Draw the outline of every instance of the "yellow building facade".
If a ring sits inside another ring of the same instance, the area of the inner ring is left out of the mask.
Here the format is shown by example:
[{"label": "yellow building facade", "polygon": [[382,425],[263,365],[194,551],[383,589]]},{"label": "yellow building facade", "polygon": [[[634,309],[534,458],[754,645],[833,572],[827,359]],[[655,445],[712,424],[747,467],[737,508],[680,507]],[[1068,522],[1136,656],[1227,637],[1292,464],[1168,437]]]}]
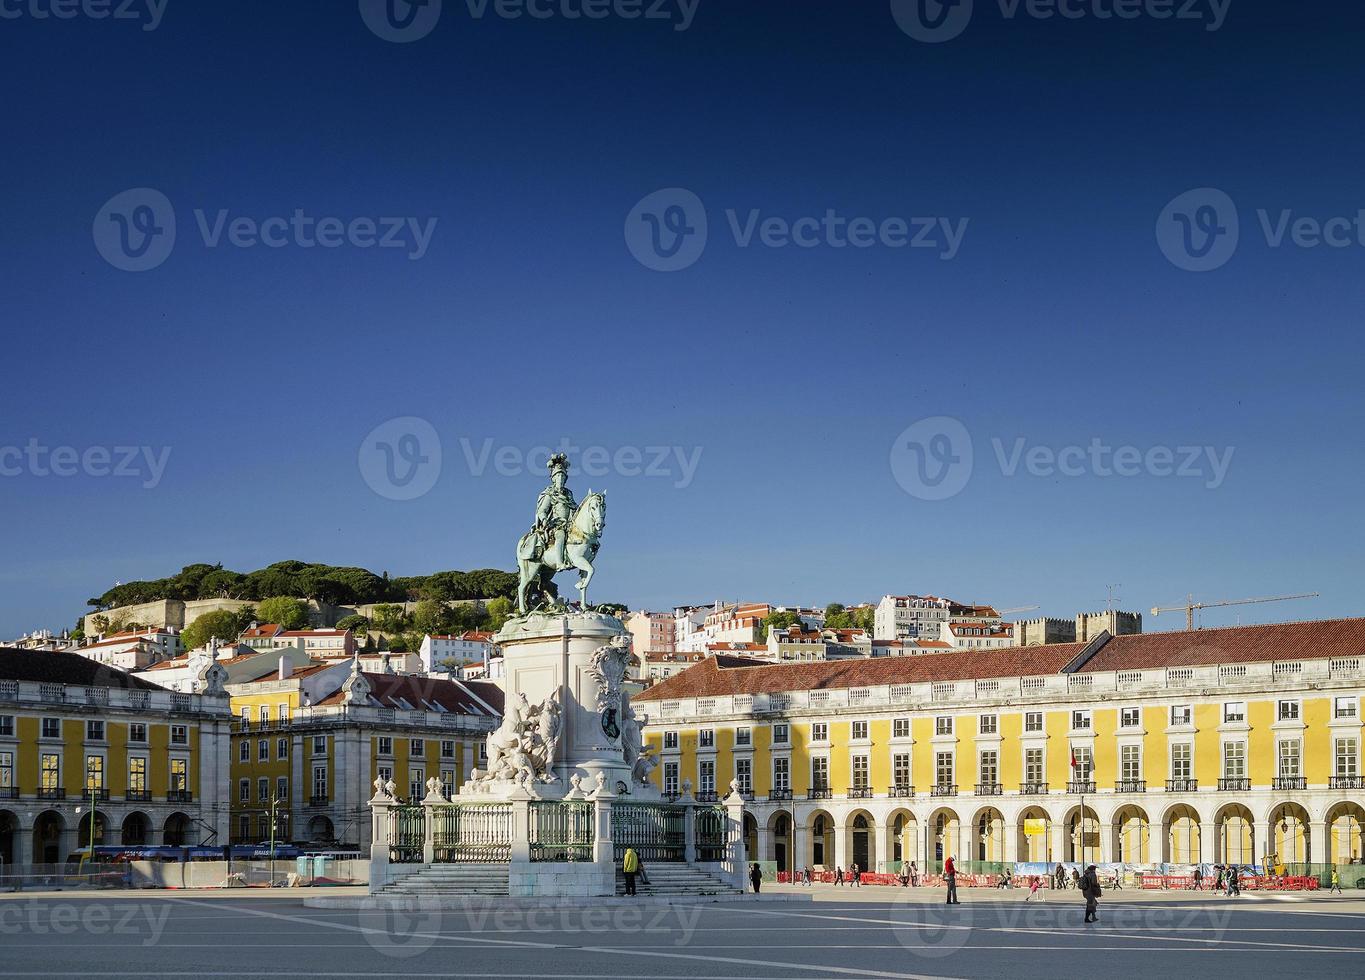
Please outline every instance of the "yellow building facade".
[{"label": "yellow building facade", "polygon": [[689,790],[703,800],[727,796],[733,781],[747,801],[745,834],[751,859],[795,867],[895,870],[911,860],[922,870],[937,870],[949,854],[960,862],[1262,863],[1268,855],[1286,863],[1342,864],[1361,859],[1365,796],[1361,765],[1361,699],[1365,692],[1365,619],[1097,638],[1089,643],[794,665],[763,665],[737,658],[714,657],[634,698],[650,715],[646,734],[662,760],[653,775],[666,795]]}]

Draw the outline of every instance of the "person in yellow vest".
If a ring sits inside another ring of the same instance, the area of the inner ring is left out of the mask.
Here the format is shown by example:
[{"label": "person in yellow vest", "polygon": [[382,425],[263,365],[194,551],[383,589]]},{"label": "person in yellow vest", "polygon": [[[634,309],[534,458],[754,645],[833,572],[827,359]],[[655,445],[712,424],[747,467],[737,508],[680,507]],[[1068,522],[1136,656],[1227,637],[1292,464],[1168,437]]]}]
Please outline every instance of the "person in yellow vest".
[{"label": "person in yellow vest", "polygon": [[640,864],[638,856],[634,848],[628,847],[623,857],[622,868],[625,879],[625,896],[636,896],[635,879],[640,870]]}]

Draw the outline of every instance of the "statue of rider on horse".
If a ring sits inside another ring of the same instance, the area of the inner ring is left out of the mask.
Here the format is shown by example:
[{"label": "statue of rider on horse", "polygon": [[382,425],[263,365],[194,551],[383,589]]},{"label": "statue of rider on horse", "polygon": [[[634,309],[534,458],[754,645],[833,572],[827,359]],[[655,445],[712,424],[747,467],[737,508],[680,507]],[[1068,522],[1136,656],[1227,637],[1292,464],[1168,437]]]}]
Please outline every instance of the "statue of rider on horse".
[{"label": "statue of rider on horse", "polygon": [[576,586],[580,594],[580,605],[587,610],[587,587],[593,575],[593,562],[599,549],[601,533],[605,525],[605,493],[590,491],[579,505],[567,485],[569,465],[565,454],[555,454],[547,461],[551,484],[538,495],[533,527],[518,542],[517,555],[520,577],[518,595],[518,612],[524,615],[536,608],[560,607],[549,594],[549,585],[555,573],[575,569],[581,572]]}]

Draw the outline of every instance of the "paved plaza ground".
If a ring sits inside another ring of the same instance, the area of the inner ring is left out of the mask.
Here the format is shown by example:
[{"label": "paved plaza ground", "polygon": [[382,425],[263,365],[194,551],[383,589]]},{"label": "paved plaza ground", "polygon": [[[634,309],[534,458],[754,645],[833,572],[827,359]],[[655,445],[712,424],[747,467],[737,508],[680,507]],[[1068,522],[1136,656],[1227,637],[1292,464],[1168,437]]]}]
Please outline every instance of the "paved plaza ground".
[{"label": "paved plaza ground", "polygon": [[[997,977],[1005,978],[1130,977],[1305,975],[1360,976],[1365,966],[1365,898],[1297,894],[1221,896],[1126,891],[1105,896],[1098,925],[1085,927],[1075,892],[1024,905],[1024,893],[964,889],[962,906],[944,907],[941,890],[868,887],[858,890],[826,886],[807,889],[775,887],[774,896],[802,893],[802,900],[771,901],[751,896],[730,902],[673,906],[577,903],[556,908],[470,907],[462,912],[427,909],[420,900],[379,911],[306,907],[299,890],[148,893],[33,893],[0,895],[0,975],[10,977],[383,977],[700,978]],[[331,888],[335,897],[364,893]]]}]

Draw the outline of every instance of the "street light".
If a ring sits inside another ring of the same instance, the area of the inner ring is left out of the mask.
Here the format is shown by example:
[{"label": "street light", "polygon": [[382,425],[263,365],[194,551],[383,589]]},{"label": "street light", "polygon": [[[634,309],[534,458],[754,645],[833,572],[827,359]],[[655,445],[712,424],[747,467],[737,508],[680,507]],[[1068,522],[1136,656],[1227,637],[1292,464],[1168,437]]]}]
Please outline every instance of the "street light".
[{"label": "street light", "polygon": [[[276,790],[269,803],[270,823],[270,887],[274,887],[276,848],[276,839],[278,823],[281,818],[279,812],[280,808],[288,802]],[[287,812],[283,819],[289,818]]]}]

